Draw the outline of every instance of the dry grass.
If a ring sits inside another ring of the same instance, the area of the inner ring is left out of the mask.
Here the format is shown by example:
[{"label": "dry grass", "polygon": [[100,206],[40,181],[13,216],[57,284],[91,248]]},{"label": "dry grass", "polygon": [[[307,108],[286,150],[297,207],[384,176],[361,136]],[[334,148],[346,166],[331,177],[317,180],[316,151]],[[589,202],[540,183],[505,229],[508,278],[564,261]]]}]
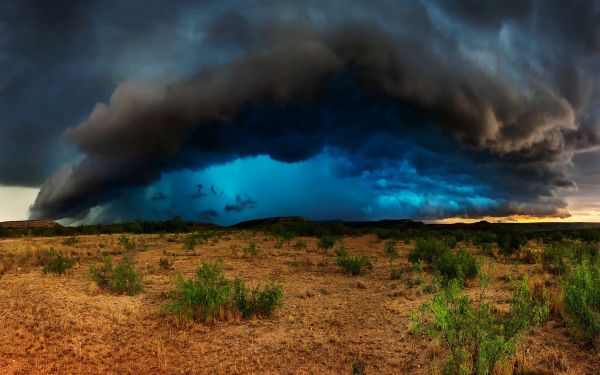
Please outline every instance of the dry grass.
[{"label": "dry grass", "polygon": [[[134,297],[109,294],[99,289],[88,276],[89,264],[103,255],[110,255],[116,260],[125,254],[117,235],[79,236],[79,241],[71,246],[62,245],[65,238],[29,238],[0,240],[0,269],[11,263],[0,277],[0,374],[79,374],[100,373],[165,374],[280,374],[351,373],[353,363],[364,363],[367,374],[430,374],[442,365],[445,354],[437,344],[410,333],[410,314],[432,296],[426,287],[432,278],[426,273],[417,275],[410,271],[407,254],[413,245],[398,244],[399,257],[391,266],[403,269],[399,280],[390,280],[390,264],[381,243],[377,243],[374,236],[343,239],[343,245],[351,255],[366,254],[373,263],[373,271],[353,278],[345,275],[335,263],[335,255],[318,250],[316,238],[303,238],[307,245],[304,249],[274,248],[277,240],[246,232],[233,234],[215,244],[199,244],[193,252],[185,251],[175,236],[130,236],[140,243],[145,243],[147,251],[134,253],[136,268],[144,270],[145,290]],[[241,277],[251,286],[275,281],[282,284],[285,294],[283,307],[270,319],[236,320],[178,327],[162,308],[174,286],[174,275],[179,272],[189,277],[202,262],[222,259],[226,277]],[[534,329],[522,344],[516,360],[528,371],[564,372],[571,374],[594,374],[600,369],[600,357],[574,340],[563,325],[551,321]],[[537,275],[530,280],[536,291],[542,286],[547,287],[550,303],[556,303],[556,315],[560,314],[560,297],[552,294],[556,281],[542,274],[540,264],[513,264],[496,261],[489,267],[487,257],[481,268],[490,274],[491,283],[485,291],[486,297],[498,303],[498,309],[506,308],[510,297],[510,283],[503,281],[504,275]],[[36,263],[36,252],[52,246],[79,260],[68,277],[44,276]],[[260,248],[260,257],[244,257],[242,251],[252,238]],[[167,256],[173,261],[172,270],[160,269],[159,260]],[[482,291],[474,284],[469,284],[466,292],[475,297]],[[515,363],[508,363],[505,369],[509,374]]]}]

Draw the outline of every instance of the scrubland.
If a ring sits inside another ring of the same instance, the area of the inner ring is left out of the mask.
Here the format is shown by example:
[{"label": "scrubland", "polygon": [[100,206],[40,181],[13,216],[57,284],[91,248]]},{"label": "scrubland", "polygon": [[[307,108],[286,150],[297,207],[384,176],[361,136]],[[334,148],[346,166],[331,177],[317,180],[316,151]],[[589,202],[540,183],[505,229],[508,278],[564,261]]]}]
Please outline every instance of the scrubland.
[{"label": "scrubland", "polygon": [[484,373],[507,374],[600,374],[600,270],[596,238],[568,238],[559,233],[533,237],[520,234],[469,233],[457,235],[423,233],[406,236],[386,232],[333,235],[303,236],[283,231],[203,230],[194,233],[124,234],[0,238],[0,374],[90,374],[94,373],[155,374],[298,374],[399,374]]}]

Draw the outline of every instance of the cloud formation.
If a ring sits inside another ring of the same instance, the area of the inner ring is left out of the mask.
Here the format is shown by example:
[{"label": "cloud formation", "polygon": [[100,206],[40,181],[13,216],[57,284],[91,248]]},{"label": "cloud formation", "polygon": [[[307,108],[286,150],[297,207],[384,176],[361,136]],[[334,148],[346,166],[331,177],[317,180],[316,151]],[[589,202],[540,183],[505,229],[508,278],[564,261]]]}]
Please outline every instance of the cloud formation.
[{"label": "cloud formation", "polygon": [[[280,3],[265,10],[260,7],[231,9],[211,3],[204,5],[208,21],[197,21],[200,9],[183,2],[163,18],[163,25],[190,40],[200,39],[201,51],[218,50],[210,67],[188,49],[181,78],[162,80],[133,79],[120,82],[107,104],[98,104],[82,123],[65,131],[63,136],[81,155],[45,181],[31,211],[31,218],[86,217],[92,208],[112,201],[129,188],[148,186],[170,171],[201,169],[241,158],[267,154],[274,160],[292,163],[314,158],[326,149],[338,151],[348,163],[335,166],[340,177],[370,174],[383,202],[405,204],[392,194],[408,182],[394,178],[394,170],[404,162],[413,167],[420,186],[441,184],[475,186],[464,193],[473,203],[464,203],[464,216],[522,214],[558,216],[569,215],[561,193],[576,189],[576,182],[568,173],[574,153],[598,146],[598,84],[600,36],[597,20],[600,14],[597,1],[576,1],[569,5],[557,1],[465,2],[424,1],[407,4],[347,2]],[[443,217],[456,212],[441,201],[421,203],[431,207],[432,216]],[[134,23],[123,35],[152,35],[151,31]],[[146,11],[159,14],[159,4]],[[185,17],[177,9],[187,9]]]}]

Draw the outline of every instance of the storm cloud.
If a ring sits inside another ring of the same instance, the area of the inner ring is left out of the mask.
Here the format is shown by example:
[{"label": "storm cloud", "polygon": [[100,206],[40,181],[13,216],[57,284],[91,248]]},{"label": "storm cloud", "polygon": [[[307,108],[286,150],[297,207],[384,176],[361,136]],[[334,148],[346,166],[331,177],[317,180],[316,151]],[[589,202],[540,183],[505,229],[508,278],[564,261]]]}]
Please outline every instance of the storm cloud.
[{"label": "storm cloud", "polygon": [[[506,215],[568,216],[564,194],[578,188],[572,164],[574,154],[598,147],[598,83],[600,40],[598,22],[600,8],[595,1],[574,1],[566,13],[563,2],[449,2],[423,1],[400,5],[383,1],[370,3],[354,2],[283,3],[235,9],[209,3],[202,8],[182,2],[162,18],[163,28],[201,37],[200,50],[176,51],[185,61],[178,78],[123,77],[106,104],[99,103],[79,125],[66,129],[61,137],[73,146],[73,158],[45,181],[29,215],[34,218],[84,218],[93,208],[113,202],[128,190],[148,186],[172,171],[199,170],[238,159],[267,155],[275,161],[297,164],[327,152],[346,162],[332,166],[340,179],[367,175],[380,200],[392,205],[408,203],[393,195],[393,191],[426,188],[442,197],[448,194],[460,198],[461,208],[448,207],[442,202],[412,200],[427,209],[416,214],[423,217]],[[134,22],[130,29],[117,32],[127,37],[156,35]],[[208,64],[201,56],[211,51],[219,51]],[[195,23],[193,15],[210,14],[205,21]],[[158,5],[147,10],[153,14],[162,8]],[[78,17],[86,11],[70,8]],[[473,187],[466,190],[454,185]]]}]

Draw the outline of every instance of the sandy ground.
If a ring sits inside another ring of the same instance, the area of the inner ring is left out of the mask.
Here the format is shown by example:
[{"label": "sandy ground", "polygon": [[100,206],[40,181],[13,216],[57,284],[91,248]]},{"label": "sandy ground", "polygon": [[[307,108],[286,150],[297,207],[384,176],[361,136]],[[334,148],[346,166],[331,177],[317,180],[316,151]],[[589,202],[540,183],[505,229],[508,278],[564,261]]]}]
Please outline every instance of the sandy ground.
[{"label": "sandy ground", "polygon": [[[383,251],[383,244],[373,236],[343,239],[343,244],[351,254],[365,253],[373,261],[374,269],[363,276],[346,276],[335,264],[334,252],[317,250],[315,238],[305,238],[307,249],[297,250],[287,244],[277,250],[274,238],[244,233],[234,233],[215,244],[200,245],[191,253],[169,235],[162,238],[156,235],[130,236],[147,249],[135,254],[136,265],[144,274],[144,292],[132,297],[114,295],[99,289],[88,276],[90,262],[102,252],[118,258],[124,252],[115,236],[80,236],[77,245],[63,245],[64,238],[32,238],[0,240],[0,254],[4,262],[13,261],[0,278],[0,374],[90,374],[105,373],[128,374],[331,374],[352,373],[353,363],[363,362],[368,374],[430,374],[442,362],[444,353],[435,342],[410,333],[411,313],[432,296],[423,285],[414,285],[419,277],[427,281],[428,275],[414,275],[405,257],[414,244],[398,244],[400,256],[392,265],[405,269],[400,280],[390,280],[390,264]],[[173,289],[175,274],[191,275],[202,261],[222,259],[227,277],[242,277],[250,286],[275,281],[282,285],[285,293],[284,305],[271,318],[189,325],[183,328],[162,310],[162,305],[169,301],[168,292]],[[529,374],[600,374],[600,356],[573,338],[561,322],[550,320],[542,326],[532,329],[519,347],[518,358]],[[485,294],[501,308],[509,302],[510,284],[504,279],[507,274],[543,274],[540,265],[519,265],[482,258],[483,269],[490,274],[492,281]],[[80,261],[66,276],[43,275],[40,269],[19,258],[50,246],[67,252]],[[260,249],[259,256],[253,259],[243,258],[241,250],[253,236]],[[158,260],[168,255],[174,259],[173,271],[160,270]],[[475,284],[466,291],[474,295],[481,291]]]}]

